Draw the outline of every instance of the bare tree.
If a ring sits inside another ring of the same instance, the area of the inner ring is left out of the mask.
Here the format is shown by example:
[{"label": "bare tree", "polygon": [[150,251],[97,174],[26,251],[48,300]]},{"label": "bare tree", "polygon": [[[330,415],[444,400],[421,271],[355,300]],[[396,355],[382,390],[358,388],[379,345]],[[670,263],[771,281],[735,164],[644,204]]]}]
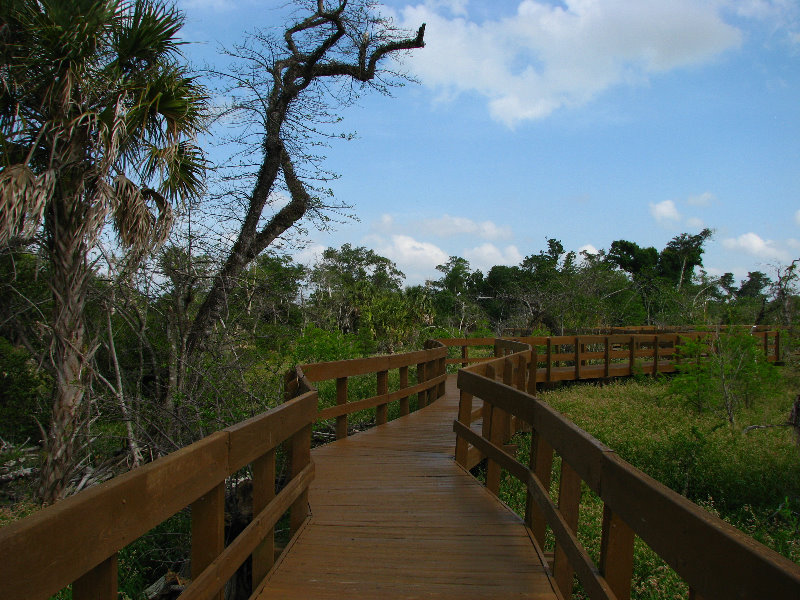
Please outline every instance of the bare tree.
[{"label": "bare tree", "polygon": [[[388,87],[402,80],[402,75],[384,67],[389,58],[405,51],[424,46],[424,24],[413,34],[396,28],[391,20],[378,13],[375,3],[365,0],[329,2],[302,0],[297,3],[301,17],[278,36],[263,32],[252,35],[246,42],[228,52],[238,62],[231,71],[222,75],[233,82],[229,93],[244,96],[233,104],[231,111],[247,117],[250,128],[246,134],[257,137],[259,155],[250,188],[245,197],[238,234],[194,320],[187,341],[187,352],[191,354],[204,347],[209,334],[222,316],[227,299],[247,265],[304,217],[326,220],[325,205],[313,181],[320,176],[317,162],[310,149],[325,138],[325,125],[336,121],[339,108],[353,102],[364,87],[386,93]],[[289,200],[271,215],[264,214],[282,195]]]}]

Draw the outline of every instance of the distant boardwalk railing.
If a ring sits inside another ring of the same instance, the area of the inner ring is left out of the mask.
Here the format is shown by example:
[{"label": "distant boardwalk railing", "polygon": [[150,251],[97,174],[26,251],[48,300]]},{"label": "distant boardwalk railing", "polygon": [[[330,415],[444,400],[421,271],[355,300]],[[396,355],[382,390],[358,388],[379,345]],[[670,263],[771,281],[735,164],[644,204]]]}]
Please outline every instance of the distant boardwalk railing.
[{"label": "distant boardwalk railing", "polygon": [[[630,597],[634,540],[637,535],[659,555],[690,587],[690,599],[710,598],[800,599],[800,566],[775,553],[628,464],[609,449],[534,396],[536,353],[529,344],[497,339],[494,358],[458,371],[458,384],[461,396],[458,417],[453,426],[457,436],[456,461],[467,468],[483,457],[487,459],[486,487],[497,495],[503,470],[521,482],[527,491],[525,520],[543,549],[547,527],[555,537],[554,576],[564,598],[572,597],[573,575],[577,576],[590,599],[626,599]],[[602,536],[599,562],[595,563],[577,537],[582,481],[603,501]],[[530,464],[520,463],[503,447],[511,431],[527,426],[532,432]],[[552,499],[550,492],[554,454],[561,457],[558,499]],[[480,432],[471,424],[477,413],[484,418]],[[482,408],[473,412],[473,399],[482,400]]]},{"label": "distant boardwalk railing", "polygon": [[[691,331],[679,333],[593,335],[561,336],[541,336],[504,338],[530,345],[536,366],[535,383],[571,380],[594,379],[633,375],[638,372],[649,374],[674,372],[681,359],[678,346],[692,339],[713,337],[714,332],[702,331]],[[450,349],[460,349],[460,356],[448,356],[446,364],[460,364],[463,368],[473,363],[491,360],[494,356],[494,338],[445,338],[437,340]],[[750,332],[763,349],[766,360],[777,363],[780,359],[780,330],[765,330]],[[480,356],[470,355],[470,349],[477,350]]]},{"label": "distant boardwalk railing", "polygon": [[[427,341],[424,350],[406,353],[320,363],[303,364],[290,371],[286,380],[287,398],[294,395],[299,377],[304,377],[310,382],[315,383],[332,380],[336,382],[336,397],[334,406],[319,406],[316,422],[336,418],[336,440],[348,436],[348,415],[375,407],[375,425],[387,423],[389,403],[399,402],[399,416],[409,415],[411,395],[417,395],[417,408],[422,408],[444,394],[447,348],[439,341]],[[348,378],[373,374],[376,378],[376,396],[348,401]],[[399,371],[399,388],[389,391],[389,373],[393,370]],[[410,373],[414,375],[415,383],[409,384]]]}]

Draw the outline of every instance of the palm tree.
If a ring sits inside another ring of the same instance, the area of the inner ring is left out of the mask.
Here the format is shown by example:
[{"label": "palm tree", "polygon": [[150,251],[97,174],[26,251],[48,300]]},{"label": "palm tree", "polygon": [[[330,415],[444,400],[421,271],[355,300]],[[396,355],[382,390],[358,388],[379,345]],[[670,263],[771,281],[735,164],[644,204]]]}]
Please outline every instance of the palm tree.
[{"label": "palm tree", "polygon": [[55,377],[53,408],[39,492],[42,500],[49,503],[63,496],[75,463],[76,437],[81,419],[85,379],[90,354],[82,314],[86,298],[90,251],[104,227],[111,222],[123,246],[140,254],[164,241],[172,224],[170,203],[200,192],[205,161],[193,140],[204,124],[206,96],[180,59],[178,34],[183,15],[160,0],[4,0],[0,6],[0,194],[0,247],[14,245],[39,232],[51,264],[53,305],[51,353]]}]

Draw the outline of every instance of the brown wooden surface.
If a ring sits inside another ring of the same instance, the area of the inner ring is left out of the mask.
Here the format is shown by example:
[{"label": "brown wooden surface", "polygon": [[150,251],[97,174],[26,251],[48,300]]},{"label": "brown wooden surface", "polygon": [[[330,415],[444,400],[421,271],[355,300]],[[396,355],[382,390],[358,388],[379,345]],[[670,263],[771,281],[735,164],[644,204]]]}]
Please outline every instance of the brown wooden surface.
[{"label": "brown wooden surface", "polygon": [[[208,561],[218,548],[219,523],[223,514],[218,494],[221,482],[235,470],[269,452],[300,424],[311,422],[316,413],[317,395],[312,391],[273,410],[211,435],[174,453],[38,511],[29,517],[0,528],[0,599],[45,599],[72,582],[78,583],[80,598],[97,597],[96,590],[111,590],[116,552],[189,504],[205,515],[198,520],[198,537],[205,536],[213,551],[197,546],[198,552],[206,554],[197,561]],[[219,511],[216,515],[210,506],[215,504]],[[213,497],[209,503],[197,499]]]},{"label": "brown wooden surface", "polygon": [[263,600],[278,598],[557,598],[540,554],[520,519],[452,460],[455,439],[451,427],[458,409],[458,394],[453,377],[449,377],[446,396],[422,410],[351,437],[312,450],[317,476],[310,489],[311,520],[279,561],[256,598]]},{"label": "brown wooden surface", "polygon": [[[608,519],[604,528],[605,554],[602,572],[611,574],[607,582],[575,537],[569,524],[554,504],[542,482],[530,472],[526,484],[534,502],[538,504],[556,539],[590,598],[615,598],[611,584],[624,599],[630,584],[631,562],[631,541],[634,534],[647,544],[699,594],[709,598],[800,598],[800,568],[796,564],[772,551],[626,463],[611,450],[569,421],[548,405],[522,392],[488,377],[506,359],[497,359],[480,367],[483,374],[474,369],[462,369],[457,376],[461,391],[514,415],[531,424],[536,435],[542,437],[601,499],[619,520]],[[455,430],[484,455],[489,456],[516,478],[525,467],[503,453],[486,439],[478,437],[462,423],[455,423]]]}]

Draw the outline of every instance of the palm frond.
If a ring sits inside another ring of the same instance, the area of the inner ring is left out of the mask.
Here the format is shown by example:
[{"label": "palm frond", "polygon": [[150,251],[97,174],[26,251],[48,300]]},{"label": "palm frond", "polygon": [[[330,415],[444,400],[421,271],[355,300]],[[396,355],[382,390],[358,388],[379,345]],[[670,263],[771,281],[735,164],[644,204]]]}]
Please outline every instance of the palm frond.
[{"label": "palm frond", "polygon": [[55,180],[55,176],[53,170],[48,170],[38,176],[26,165],[17,164],[5,168],[0,174],[0,246],[7,244],[12,239],[18,237],[30,237],[36,230],[41,222],[46,205],[52,196]]}]

